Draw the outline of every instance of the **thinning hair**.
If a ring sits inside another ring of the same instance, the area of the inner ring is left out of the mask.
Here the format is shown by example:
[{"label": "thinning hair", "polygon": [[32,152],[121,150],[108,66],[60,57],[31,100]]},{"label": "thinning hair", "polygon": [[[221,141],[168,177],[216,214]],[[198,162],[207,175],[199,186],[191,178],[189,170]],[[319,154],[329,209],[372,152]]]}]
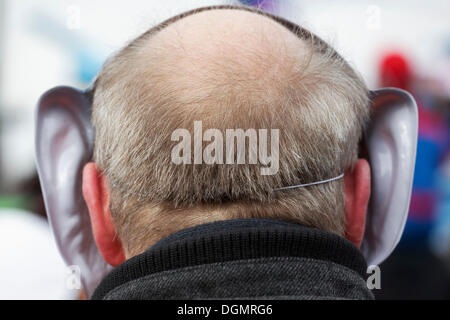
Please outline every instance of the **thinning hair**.
[{"label": "thinning hair", "polygon": [[[143,34],[106,61],[96,81],[93,91],[92,121],[96,131],[94,161],[110,183],[112,216],[120,238],[124,243],[129,256],[143,251],[152,243],[177,230],[211,221],[239,218],[277,218],[296,222],[342,235],[345,229],[345,206],[342,180],[298,189],[273,191],[280,187],[322,180],[337,176],[351,167],[357,158],[359,141],[369,114],[368,91],[363,81],[342,57],[325,42],[308,31],[286,20],[252,8],[222,6],[203,8],[185,13],[169,20]],[[205,164],[177,165],[171,162],[171,152],[176,143],[171,140],[172,132],[181,127],[192,132],[194,121],[202,121],[204,130],[214,128],[223,132],[227,129],[280,129],[279,172],[273,175],[260,175],[259,164]],[[189,16],[219,9],[238,10],[267,18],[295,36],[296,41],[287,41],[262,32],[243,31],[240,38],[232,42],[218,34],[210,38],[211,50],[196,43],[196,50],[186,49],[186,43],[176,37],[167,37],[152,41],[168,26]]]}]

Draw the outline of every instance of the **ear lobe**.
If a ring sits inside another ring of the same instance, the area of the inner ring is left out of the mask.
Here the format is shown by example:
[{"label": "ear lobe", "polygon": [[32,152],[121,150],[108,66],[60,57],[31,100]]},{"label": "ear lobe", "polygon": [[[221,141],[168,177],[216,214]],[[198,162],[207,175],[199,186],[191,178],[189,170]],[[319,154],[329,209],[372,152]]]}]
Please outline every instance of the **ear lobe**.
[{"label": "ear lobe", "polygon": [[370,196],[370,167],[366,159],[358,159],[352,171],[347,171],[344,177],[345,183],[345,196],[346,218],[346,238],[358,247],[360,247],[364,235],[367,209]]},{"label": "ear lobe", "polygon": [[110,269],[102,258],[94,242],[88,212],[82,195],[81,178],[83,166],[91,159],[94,139],[94,131],[90,123],[90,100],[84,92],[68,87],[58,87],[49,91],[42,96],[38,104],[36,119],[35,146],[36,150],[36,162],[49,221],[59,250],[65,261],[68,265],[76,265],[80,268],[83,285],[87,295],[91,294],[101,279]]},{"label": "ear lobe", "polygon": [[94,163],[90,162],[84,167],[83,174],[83,195],[88,207],[89,213],[91,219],[92,229],[97,246],[105,261],[114,267],[126,260],[122,244],[117,236],[114,224],[112,220],[110,208],[110,193],[108,188],[108,184],[105,177],[98,171]]}]

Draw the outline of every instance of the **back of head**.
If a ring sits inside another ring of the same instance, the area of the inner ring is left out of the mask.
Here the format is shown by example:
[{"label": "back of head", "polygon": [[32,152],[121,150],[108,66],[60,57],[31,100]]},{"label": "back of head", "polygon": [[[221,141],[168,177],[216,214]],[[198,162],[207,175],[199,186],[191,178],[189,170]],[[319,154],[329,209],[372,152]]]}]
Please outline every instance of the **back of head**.
[{"label": "back of head", "polygon": [[[92,121],[96,131],[94,155],[96,163],[110,182],[112,215],[119,235],[130,255],[137,254],[159,239],[175,231],[205,222],[238,218],[280,218],[343,235],[345,225],[343,181],[336,181],[300,189],[273,191],[280,187],[322,180],[337,176],[351,167],[357,157],[359,140],[369,113],[368,91],[361,79],[341,57],[324,42],[304,29],[289,30],[286,24],[269,15],[252,9],[229,7],[199,10],[172,19],[137,38],[106,62],[96,82],[94,90]],[[207,133],[221,132],[225,137],[227,130],[241,129],[248,134],[245,145],[247,152],[244,161],[238,161],[236,152],[228,159],[229,144],[224,144],[215,150],[215,163],[198,163],[193,152],[188,155],[191,164],[177,164],[172,161],[174,148],[179,143],[172,138],[177,129],[185,129],[195,138],[194,122],[201,122],[203,135],[200,144],[192,143],[192,150],[198,147],[201,153],[211,143]],[[260,159],[253,163],[250,154],[256,152],[250,128],[259,133],[269,132],[267,140],[258,143],[279,158],[279,163],[263,175],[261,169],[269,166]],[[279,149],[273,147],[277,136],[269,133],[279,129]]]}]

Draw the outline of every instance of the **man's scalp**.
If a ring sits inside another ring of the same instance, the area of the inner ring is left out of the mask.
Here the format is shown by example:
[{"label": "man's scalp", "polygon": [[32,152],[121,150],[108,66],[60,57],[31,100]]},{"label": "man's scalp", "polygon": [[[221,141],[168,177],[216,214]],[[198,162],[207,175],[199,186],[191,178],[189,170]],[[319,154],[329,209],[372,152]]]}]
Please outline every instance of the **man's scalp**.
[{"label": "man's scalp", "polygon": [[[134,243],[143,243],[149,228],[157,228],[158,220],[171,216],[180,228],[221,218],[244,217],[277,217],[299,222],[342,234],[344,229],[344,201],[341,181],[275,195],[272,190],[279,187],[321,180],[338,175],[352,165],[357,156],[358,144],[364,124],[368,117],[368,92],[362,80],[333,49],[304,29],[290,26],[288,22],[252,10],[220,7],[221,10],[204,10],[172,20],[138,38],[107,61],[96,82],[92,119],[96,132],[94,156],[97,164],[111,182],[113,194],[113,216],[118,226],[119,236]],[[176,165],[171,162],[171,151],[175,143],[171,141],[171,133],[180,127],[193,131],[193,121],[202,121],[205,129],[280,129],[280,170],[274,176],[261,176],[257,165]],[[152,240],[165,235],[155,232]]]}]

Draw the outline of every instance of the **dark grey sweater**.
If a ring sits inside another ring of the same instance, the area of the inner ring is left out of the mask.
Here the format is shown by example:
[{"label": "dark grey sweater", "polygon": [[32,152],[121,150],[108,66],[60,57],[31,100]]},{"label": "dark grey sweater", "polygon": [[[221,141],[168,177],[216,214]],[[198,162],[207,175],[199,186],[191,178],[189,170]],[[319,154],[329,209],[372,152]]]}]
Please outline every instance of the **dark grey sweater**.
[{"label": "dark grey sweater", "polygon": [[256,219],[240,219],[209,223],[180,231],[160,241],[142,254],[128,260],[113,270],[101,283],[93,295],[93,299],[297,299],[373,299],[373,295],[366,285],[365,278],[367,265],[359,249],[345,239],[333,234],[291,223],[278,220]]}]

